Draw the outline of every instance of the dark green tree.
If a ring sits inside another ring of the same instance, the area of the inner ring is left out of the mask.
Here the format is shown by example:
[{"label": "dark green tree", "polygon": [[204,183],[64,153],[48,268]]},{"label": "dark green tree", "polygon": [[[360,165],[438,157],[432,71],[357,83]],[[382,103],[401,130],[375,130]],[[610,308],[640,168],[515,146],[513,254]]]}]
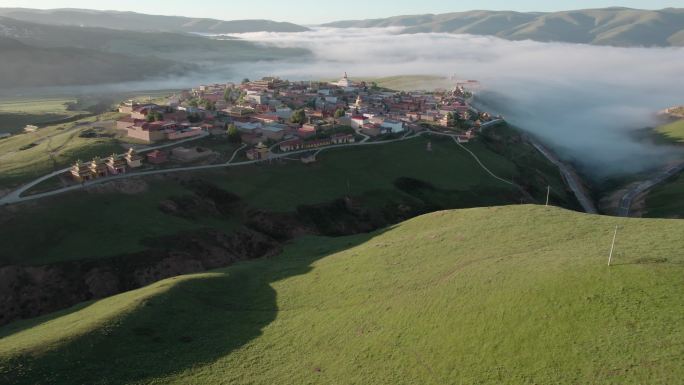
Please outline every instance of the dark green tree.
[{"label": "dark green tree", "polygon": [[302,109],[298,109],[293,112],[290,120],[293,123],[299,124],[303,124],[306,120],[306,114],[304,110]]},{"label": "dark green tree", "polygon": [[454,127],[457,123],[457,117],[458,115],[452,112],[449,112],[447,115],[447,126],[452,127]]},{"label": "dark green tree", "polygon": [[151,111],[147,116],[146,118],[147,122],[162,121],[163,121],[164,118],[161,112],[157,111]]},{"label": "dark green tree", "polygon": [[241,141],[241,138],[238,130],[234,123],[227,126],[227,132],[228,138],[230,142],[237,143]]}]

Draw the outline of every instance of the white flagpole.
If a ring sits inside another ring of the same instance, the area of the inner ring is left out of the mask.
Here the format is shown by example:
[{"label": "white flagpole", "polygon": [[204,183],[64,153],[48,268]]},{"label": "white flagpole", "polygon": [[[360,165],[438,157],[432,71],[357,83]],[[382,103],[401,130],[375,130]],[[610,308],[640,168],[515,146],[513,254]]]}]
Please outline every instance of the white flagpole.
[{"label": "white flagpole", "polygon": [[550,205],[549,204],[550,190],[550,186],[551,185],[547,186],[547,191],[546,202],[546,206]]},{"label": "white flagpole", "polygon": [[611,266],[612,259],[615,243],[618,230],[618,225],[616,225],[613,239],[609,256],[608,265],[609,266]]}]

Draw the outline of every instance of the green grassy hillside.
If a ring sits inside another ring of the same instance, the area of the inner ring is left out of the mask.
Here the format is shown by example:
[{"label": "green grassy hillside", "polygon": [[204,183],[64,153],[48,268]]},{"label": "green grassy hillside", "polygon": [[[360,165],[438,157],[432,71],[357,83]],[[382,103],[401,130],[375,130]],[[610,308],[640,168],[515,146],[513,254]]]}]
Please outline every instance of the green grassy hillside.
[{"label": "green grassy hillside", "polygon": [[75,85],[110,83],[139,80],[157,76],[161,73],[168,74],[178,74],[189,70],[194,67],[150,57],[129,56],[116,53],[102,52],[92,49],[86,49],[67,47],[44,48],[27,45],[13,39],[4,38],[0,36],[0,48],[3,53],[3,59],[0,63],[0,87],[25,87]]},{"label": "green grassy hillside", "polygon": [[[644,202],[644,216],[655,218],[684,218],[684,201],[682,198],[684,195],[684,175],[680,174],[669,179],[657,186],[647,193]],[[655,129],[658,141],[667,144],[684,145],[684,118],[659,127]]]},{"label": "green grassy hillside", "polygon": [[59,169],[67,167],[78,159],[85,160],[91,159],[96,156],[104,157],[114,153],[121,153],[125,148],[121,145],[126,139],[115,137],[107,137],[87,138],[79,136],[86,130],[103,125],[112,125],[114,120],[120,116],[116,113],[108,113],[81,119],[71,122],[46,126],[33,133],[22,133],[0,141],[0,188],[11,188]]},{"label": "green grassy hillside", "polygon": [[676,142],[680,144],[684,143],[684,118],[665,125],[661,126],[656,129],[656,132],[662,135],[671,141]]},{"label": "green grassy hillside", "polygon": [[402,91],[423,90],[431,90],[441,88],[446,88],[453,87],[453,83],[447,78],[438,76],[426,75],[399,75],[401,76],[378,77],[371,77],[353,78],[357,81],[374,82],[380,87],[389,89]]},{"label": "green grassy hillside", "polygon": [[505,39],[518,40],[554,41],[603,45],[628,46],[682,46],[684,42],[684,10],[672,8],[660,10],[642,10],[614,7],[613,8],[581,10],[547,13],[525,13],[506,11],[476,11],[430,15],[411,15],[369,20],[343,21],[326,24],[328,26],[345,28],[354,27],[405,27],[404,33],[415,33],[438,32],[497,36]]},{"label": "green grassy hillside", "polygon": [[[8,384],[211,384],[215,383],[294,384],[678,384],[684,376],[681,360],[684,349],[683,313],[684,222],[661,220],[628,220],[580,214],[557,209],[532,206],[509,206],[433,213],[372,234],[332,239],[310,237],[292,244],[278,257],[243,263],[210,273],[174,278],[137,290],[29,321],[19,322],[0,329],[0,382]],[[613,267],[606,265],[614,225],[621,224]]]},{"label": "green grassy hillside", "polygon": [[21,98],[11,98],[9,99],[0,99],[0,134],[5,132],[12,133],[21,132],[26,125],[31,124],[46,124],[52,122],[66,120],[80,114],[88,114],[88,111],[79,111],[68,107],[78,101],[73,98],[39,98],[35,99]]},{"label": "green grassy hillside", "polygon": [[682,198],[684,195],[684,175],[681,174],[668,180],[664,183],[654,188],[648,194],[645,198],[645,217],[662,218],[684,218],[684,201]]},{"label": "green grassy hillside", "polygon": [[[310,165],[292,162],[282,164],[245,166],[200,173],[174,174],[185,179],[201,179],[238,196],[248,207],[280,213],[295,213],[300,206],[328,203],[346,195],[354,197],[362,206],[377,212],[396,212],[398,206],[431,210],[520,203],[521,195],[517,189],[493,178],[478,166],[473,158],[450,139],[436,138],[416,138],[407,141],[383,145],[332,150],[321,153],[317,163]],[[171,198],[192,197],[193,193],[172,179],[147,178],[133,183],[144,185],[143,191],[132,194],[124,194],[112,188],[96,193],[72,192],[27,205],[0,210],[0,264],[11,263],[33,264],[101,257],[144,250],[144,240],[228,221],[232,222],[244,220],[237,215],[212,217],[206,214],[185,218],[162,212],[158,207],[160,202]],[[467,145],[494,173],[526,185],[526,189],[540,202],[545,198],[547,183],[553,186],[551,201],[555,204],[576,208],[572,195],[566,191],[558,170],[532,148],[521,143],[506,145],[503,139],[499,144],[509,152],[497,153],[484,143],[474,142]],[[9,182],[51,169],[45,141],[33,148],[19,152],[7,158],[8,164],[1,175]],[[82,159],[87,159],[88,152],[112,153],[110,146],[119,146],[112,140],[78,138],[74,132],[55,131],[54,145],[66,143],[55,159],[60,160],[78,151]],[[491,128],[500,136],[512,131],[505,127]],[[432,152],[425,151],[429,139],[432,143]],[[6,140],[19,140],[25,135]]]}]

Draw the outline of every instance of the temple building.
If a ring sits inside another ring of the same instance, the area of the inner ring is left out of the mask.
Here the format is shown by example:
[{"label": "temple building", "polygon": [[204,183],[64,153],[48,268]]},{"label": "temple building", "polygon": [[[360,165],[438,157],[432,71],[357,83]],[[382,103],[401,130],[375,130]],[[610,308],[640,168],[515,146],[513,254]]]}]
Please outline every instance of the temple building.
[{"label": "temple building", "polygon": [[79,159],[72,167],[70,171],[74,179],[80,182],[88,181],[94,179],[95,175],[93,174],[89,164],[82,163]]},{"label": "temple building", "polygon": [[246,152],[248,159],[253,160],[259,160],[268,159],[269,155],[269,148],[265,145],[263,143],[259,142],[255,147],[251,149]]},{"label": "temple building", "polygon": [[345,71],[344,77],[337,82],[337,86],[345,88],[353,86],[352,85],[352,84],[346,72]]},{"label": "temple building", "polygon": [[352,107],[355,111],[355,112],[360,113],[365,111],[366,110],[365,106],[366,107],[365,103],[362,98],[361,95],[358,95],[356,100]]},{"label": "temple building", "polygon": [[353,83],[349,78],[346,72],[345,71],[344,76],[344,77],[335,83],[332,84],[339,86],[338,87],[342,88],[346,91],[351,91],[355,89],[355,87]]},{"label": "temple building", "polygon": [[108,167],[105,161],[98,157],[96,157],[90,162],[89,167],[96,178],[102,177],[106,177],[108,175],[109,171]]},{"label": "temple building", "polygon": [[124,157],[127,163],[130,168],[137,168],[142,166],[142,161],[143,159],[140,155],[136,154],[132,147],[130,148]]},{"label": "temple building", "polygon": [[127,163],[126,159],[120,157],[114,154],[112,154],[106,161],[107,166],[110,174],[115,175],[122,174],[126,173],[127,167]]}]

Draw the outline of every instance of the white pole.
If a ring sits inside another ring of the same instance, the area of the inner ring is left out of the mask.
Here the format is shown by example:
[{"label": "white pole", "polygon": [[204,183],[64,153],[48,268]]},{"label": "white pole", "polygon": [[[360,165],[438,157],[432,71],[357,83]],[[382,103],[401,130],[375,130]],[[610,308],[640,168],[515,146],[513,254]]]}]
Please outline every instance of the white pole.
[{"label": "white pole", "polygon": [[618,225],[616,225],[613,239],[609,256],[608,265],[609,266],[611,266],[612,259],[615,243],[618,230]]},{"label": "white pole", "polygon": [[551,185],[547,186],[547,191],[546,202],[546,206],[550,205],[549,204],[550,190],[550,186]]}]

